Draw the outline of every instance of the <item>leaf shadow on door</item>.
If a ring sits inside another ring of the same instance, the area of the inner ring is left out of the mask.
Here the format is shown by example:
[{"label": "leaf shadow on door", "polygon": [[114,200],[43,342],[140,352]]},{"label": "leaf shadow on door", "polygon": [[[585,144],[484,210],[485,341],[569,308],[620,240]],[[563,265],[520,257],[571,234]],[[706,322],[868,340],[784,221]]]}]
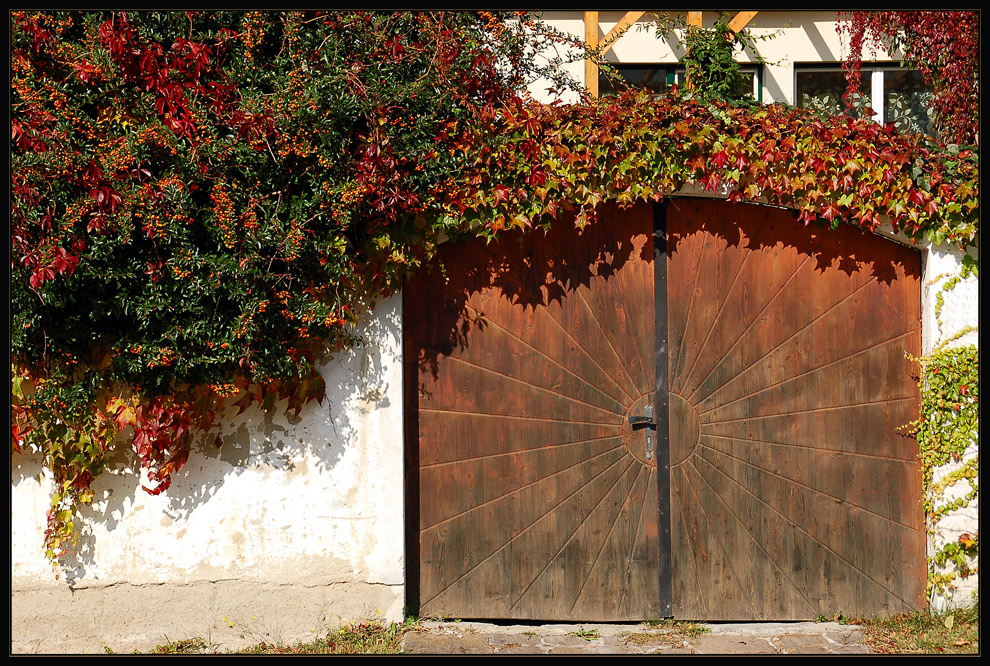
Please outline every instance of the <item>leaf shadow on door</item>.
[{"label": "leaf shadow on door", "polygon": [[[506,231],[490,242],[478,239],[442,249],[432,266],[412,279],[426,282],[429,297],[406,302],[407,325],[427,327],[429,343],[420,350],[419,361],[436,370],[437,357],[449,354],[453,349],[463,349],[470,330],[487,326],[484,316],[465,307],[471,296],[486,290],[496,290],[500,297],[529,311],[559,301],[582,286],[588,287],[594,277],[608,278],[619,271],[636,251],[632,239],[609,233],[601,220],[580,230],[575,227],[571,217],[553,223],[549,230]],[[638,250],[642,260],[651,260],[652,247],[647,243]]]},{"label": "leaf shadow on door", "polygon": [[[699,231],[712,236],[724,243],[723,247],[741,247],[754,251],[763,251],[777,247],[794,249],[800,254],[814,259],[818,272],[834,269],[847,274],[864,273],[882,283],[890,284],[901,274],[920,278],[914,262],[904,262],[898,254],[864,255],[856,250],[862,237],[874,235],[848,224],[841,224],[833,229],[823,217],[818,223],[806,224],[799,221],[797,211],[753,204],[731,203],[719,199],[675,198],[670,200],[669,214],[683,216],[686,220],[685,229],[678,231],[667,231],[668,254],[675,253],[681,241]],[[747,236],[743,228],[733,221],[738,217],[751,217],[753,210],[765,210],[766,222],[758,235]]]}]

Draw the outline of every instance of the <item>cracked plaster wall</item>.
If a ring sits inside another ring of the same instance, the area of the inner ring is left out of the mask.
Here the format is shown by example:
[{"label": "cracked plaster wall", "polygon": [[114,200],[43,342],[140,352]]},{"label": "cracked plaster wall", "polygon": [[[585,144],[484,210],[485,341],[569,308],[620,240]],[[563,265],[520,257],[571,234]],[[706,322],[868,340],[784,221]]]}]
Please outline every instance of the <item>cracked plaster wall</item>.
[{"label": "cracked plaster wall", "polygon": [[12,652],[95,652],[107,645],[116,651],[147,650],[168,640],[198,637],[230,646],[269,640],[299,640],[341,620],[378,617],[398,621],[403,617],[404,589],[401,297],[397,295],[379,304],[360,334],[367,344],[336,355],[323,369],[328,391],[323,405],[310,404],[296,417],[250,410],[224,419],[220,428],[195,444],[189,461],[165,493],[153,497],[139,488],[136,456],[124,448],[94,485],[96,500],[84,511],[78,553],[66,559],[57,579],[41,549],[52,480],[36,459],[23,455],[12,456],[11,518]]}]

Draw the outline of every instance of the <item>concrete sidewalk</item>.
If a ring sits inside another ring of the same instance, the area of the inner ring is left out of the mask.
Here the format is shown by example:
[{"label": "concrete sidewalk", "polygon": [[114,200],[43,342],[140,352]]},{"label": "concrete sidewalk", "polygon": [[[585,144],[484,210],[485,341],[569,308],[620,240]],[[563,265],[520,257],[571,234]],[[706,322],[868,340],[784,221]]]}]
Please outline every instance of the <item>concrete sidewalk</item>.
[{"label": "concrete sidewalk", "polygon": [[774,622],[770,623],[702,624],[709,632],[694,637],[671,635],[670,631],[641,624],[496,624],[481,622],[457,622],[423,621],[418,629],[405,634],[404,651],[411,654],[756,654],[870,654],[859,627],[831,622]]}]

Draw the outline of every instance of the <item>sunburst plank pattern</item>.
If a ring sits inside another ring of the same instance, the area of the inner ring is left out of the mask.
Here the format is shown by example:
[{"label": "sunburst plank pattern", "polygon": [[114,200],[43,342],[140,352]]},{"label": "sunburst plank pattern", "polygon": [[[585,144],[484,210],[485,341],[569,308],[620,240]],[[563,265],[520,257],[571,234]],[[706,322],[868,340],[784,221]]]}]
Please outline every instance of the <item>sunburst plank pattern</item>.
[{"label": "sunburst plank pattern", "polygon": [[630,214],[607,209],[601,221],[581,234],[562,226],[545,235],[529,234],[523,243],[509,233],[487,247],[478,242],[458,247],[443,258],[443,270],[420,276],[406,288],[406,308],[425,310],[412,334],[419,363],[417,386],[419,485],[420,613],[461,616],[548,619],[640,619],[657,613],[657,473],[631,446],[643,447],[643,431],[632,432],[627,422],[631,409],[645,405],[654,389],[652,234],[651,208],[642,207]]},{"label": "sunburst plank pattern", "polygon": [[[896,612],[917,607],[922,601],[924,546],[919,500],[920,476],[911,440],[896,431],[916,414],[918,398],[907,353],[920,353],[920,263],[917,252],[844,226],[834,230],[799,226],[786,211],[692,200],[673,207],[668,216],[669,368],[672,404],[694,428],[671,422],[671,481],[674,615],[712,619],[807,618],[839,607],[846,612]],[[721,580],[721,584],[698,588],[699,580]]]}]

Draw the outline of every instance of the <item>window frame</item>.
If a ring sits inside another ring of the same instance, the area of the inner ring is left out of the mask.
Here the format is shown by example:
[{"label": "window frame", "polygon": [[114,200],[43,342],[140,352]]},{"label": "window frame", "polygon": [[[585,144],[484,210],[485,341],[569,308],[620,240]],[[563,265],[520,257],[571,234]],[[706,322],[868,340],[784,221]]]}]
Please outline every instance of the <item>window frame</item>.
[{"label": "window frame", "polygon": [[[655,69],[664,71],[664,78],[667,88],[675,84],[681,85],[687,69],[679,63],[637,62],[609,62],[610,66],[614,67],[617,71],[623,68],[634,69]],[[753,85],[753,99],[759,103],[763,103],[764,75],[764,68],[761,63],[739,62],[741,70],[744,75],[752,75]],[[599,81],[599,90],[602,90],[602,80],[600,76]]]},{"label": "window frame", "polygon": [[[874,112],[872,119],[879,124],[883,125],[886,111],[885,86],[885,73],[893,71],[906,72],[915,72],[916,70],[902,67],[898,61],[878,61],[880,62],[862,63],[861,69],[864,79],[869,76],[870,105]],[[795,106],[800,106],[800,97],[798,91],[798,75],[813,72],[843,72],[842,63],[836,62],[800,62],[793,65],[793,98]]]}]

